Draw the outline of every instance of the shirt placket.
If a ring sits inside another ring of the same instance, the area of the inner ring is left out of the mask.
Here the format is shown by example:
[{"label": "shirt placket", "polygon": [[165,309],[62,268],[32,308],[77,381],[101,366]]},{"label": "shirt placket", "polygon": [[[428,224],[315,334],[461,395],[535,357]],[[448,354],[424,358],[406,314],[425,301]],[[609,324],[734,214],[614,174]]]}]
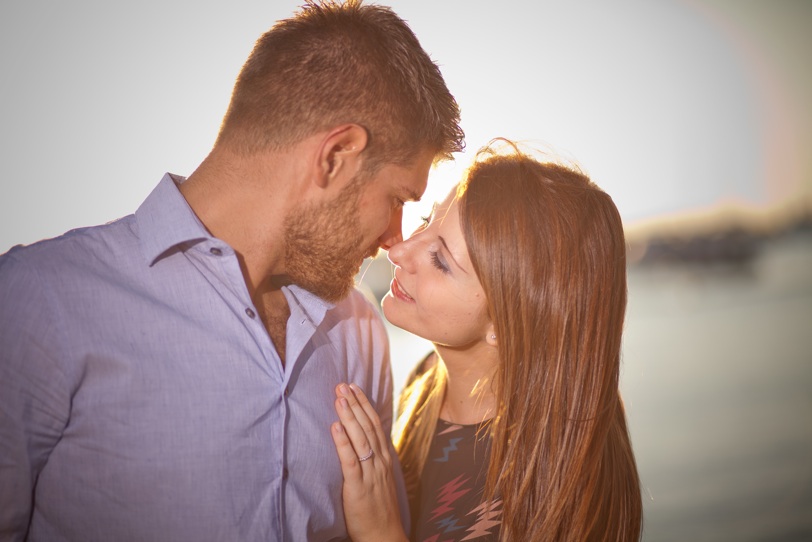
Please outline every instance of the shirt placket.
[{"label": "shirt placket", "polygon": [[288,374],[254,305],[250,298],[236,255],[231,247],[215,238],[198,247],[196,264],[201,265],[216,279],[229,294],[225,298],[233,311],[243,319],[243,324],[255,341],[259,357],[254,362],[260,364],[276,385],[276,389],[281,395],[281,410],[275,414],[274,419],[277,426],[274,432],[282,440],[270,444],[277,448],[276,452],[269,451],[268,458],[279,459],[273,467],[276,471],[276,479],[280,481],[275,495],[272,513],[276,515],[268,524],[273,530],[272,539],[284,541],[284,485],[289,475],[286,463],[285,421],[288,417],[288,401],[289,391],[287,387]]}]

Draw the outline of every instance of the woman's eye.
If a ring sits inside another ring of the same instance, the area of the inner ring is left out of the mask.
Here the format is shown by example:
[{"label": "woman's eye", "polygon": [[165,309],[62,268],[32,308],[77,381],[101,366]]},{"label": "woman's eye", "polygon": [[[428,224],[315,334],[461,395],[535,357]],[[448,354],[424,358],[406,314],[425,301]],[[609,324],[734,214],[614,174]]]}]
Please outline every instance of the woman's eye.
[{"label": "woman's eye", "polygon": [[448,267],[445,264],[440,258],[438,252],[432,251],[430,253],[432,264],[439,270],[444,273],[448,273],[449,271]]}]

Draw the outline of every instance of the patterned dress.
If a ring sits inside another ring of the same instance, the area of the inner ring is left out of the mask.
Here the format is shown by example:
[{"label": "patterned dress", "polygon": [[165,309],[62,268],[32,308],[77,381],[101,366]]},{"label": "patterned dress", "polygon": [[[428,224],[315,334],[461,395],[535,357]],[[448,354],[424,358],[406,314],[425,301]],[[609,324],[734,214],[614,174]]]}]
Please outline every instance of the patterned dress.
[{"label": "patterned dress", "polygon": [[439,420],[422,475],[417,517],[413,525],[412,540],[416,542],[452,542],[473,540],[481,542],[498,540],[499,530],[501,523],[501,499],[488,502],[482,502],[490,449],[490,441],[487,430],[487,422],[471,425],[458,425]]}]

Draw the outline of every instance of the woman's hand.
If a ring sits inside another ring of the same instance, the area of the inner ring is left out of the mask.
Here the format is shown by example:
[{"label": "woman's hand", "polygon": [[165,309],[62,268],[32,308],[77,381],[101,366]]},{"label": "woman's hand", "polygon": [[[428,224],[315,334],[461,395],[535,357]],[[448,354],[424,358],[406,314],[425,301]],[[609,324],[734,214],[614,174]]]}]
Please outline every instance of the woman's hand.
[{"label": "woman's hand", "polygon": [[355,385],[340,384],[336,389],[335,407],[340,420],[332,425],[331,432],[338,454],[344,478],[343,492],[344,514],[348,533],[354,542],[372,541],[377,542],[407,541],[401,522],[396,493],[389,436],[384,433],[378,415],[362,391]]}]

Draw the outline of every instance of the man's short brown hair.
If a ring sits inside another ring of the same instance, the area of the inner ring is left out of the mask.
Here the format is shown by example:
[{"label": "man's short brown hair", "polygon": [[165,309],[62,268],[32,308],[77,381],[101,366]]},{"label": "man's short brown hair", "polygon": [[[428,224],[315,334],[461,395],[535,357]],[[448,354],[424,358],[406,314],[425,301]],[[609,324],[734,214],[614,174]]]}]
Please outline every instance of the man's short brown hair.
[{"label": "man's short brown hair", "polygon": [[463,148],[463,133],[459,125],[459,107],[447,88],[438,68],[423,49],[407,24],[388,7],[361,4],[361,0],[309,2],[293,17],[280,21],[259,39],[237,78],[228,110],[217,141],[247,155],[268,148],[283,148],[319,131],[345,123],[357,123],[369,132],[369,148],[365,153],[367,165],[387,163],[406,164],[424,149],[434,150],[436,158],[447,157]]}]

